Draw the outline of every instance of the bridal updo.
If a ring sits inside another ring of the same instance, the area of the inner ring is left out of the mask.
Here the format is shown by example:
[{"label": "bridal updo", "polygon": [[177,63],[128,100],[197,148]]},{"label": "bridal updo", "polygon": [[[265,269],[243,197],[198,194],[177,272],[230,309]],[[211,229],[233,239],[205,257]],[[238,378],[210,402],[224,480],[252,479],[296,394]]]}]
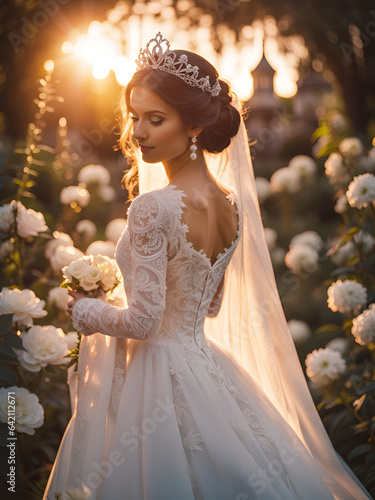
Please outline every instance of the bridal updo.
[{"label": "bridal updo", "polygon": [[[231,140],[238,132],[241,120],[241,116],[238,110],[231,104],[235,95],[226,81],[222,79],[218,80],[221,87],[220,93],[216,96],[212,96],[211,93],[190,85],[177,76],[161,70],[145,67],[135,72],[131,80],[125,88],[120,98],[120,111],[119,115],[120,131],[119,146],[131,167],[123,177],[122,183],[129,192],[129,200],[133,199],[132,192],[138,181],[138,172],[135,153],[137,147],[132,135],[132,122],[129,118],[130,113],[129,109],[131,92],[135,86],[142,85],[153,91],[172,107],[176,109],[185,124],[191,123],[204,128],[197,138],[202,150],[212,153],[220,153],[230,145]],[[218,74],[215,68],[207,60],[195,53],[183,50],[172,50],[178,56],[186,54],[189,64],[199,67],[199,78],[209,76],[211,87],[215,84]]]}]

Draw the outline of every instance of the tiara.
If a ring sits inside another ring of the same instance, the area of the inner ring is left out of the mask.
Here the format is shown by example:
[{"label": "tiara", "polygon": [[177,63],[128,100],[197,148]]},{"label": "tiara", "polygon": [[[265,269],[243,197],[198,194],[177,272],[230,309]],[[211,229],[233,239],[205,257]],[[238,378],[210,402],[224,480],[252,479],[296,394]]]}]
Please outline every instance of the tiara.
[{"label": "tiara", "polygon": [[[209,76],[198,78],[199,68],[188,63],[188,59],[186,55],[180,55],[176,61],[177,54],[169,49],[171,44],[160,32],[146,44],[146,48],[140,50],[136,63],[137,70],[147,67],[151,67],[157,69],[176,75],[187,83],[192,86],[199,87],[201,90],[210,92],[212,96],[216,96],[220,93],[221,87],[218,78],[212,88],[209,80]],[[166,49],[164,51],[162,45],[164,41],[166,45]],[[149,46],[154,43],[150,51]]]}]

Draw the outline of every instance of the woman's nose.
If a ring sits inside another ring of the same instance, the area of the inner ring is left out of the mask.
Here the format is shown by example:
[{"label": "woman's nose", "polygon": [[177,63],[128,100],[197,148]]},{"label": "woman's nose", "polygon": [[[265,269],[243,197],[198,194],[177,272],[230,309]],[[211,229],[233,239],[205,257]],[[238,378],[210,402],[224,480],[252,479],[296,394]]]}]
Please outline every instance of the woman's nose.
[{"label": "woman's nose", "polygon": [[143,140],[147,139],[147,134],[143,125],[138,122],[134,125],[133,130],[133,137],[137,140]]}]

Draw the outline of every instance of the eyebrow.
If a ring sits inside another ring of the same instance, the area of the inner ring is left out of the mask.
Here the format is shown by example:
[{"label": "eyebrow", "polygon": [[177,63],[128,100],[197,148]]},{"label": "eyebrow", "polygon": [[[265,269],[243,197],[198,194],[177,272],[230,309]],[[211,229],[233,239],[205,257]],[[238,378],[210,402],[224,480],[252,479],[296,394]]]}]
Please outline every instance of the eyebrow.
[{"label": "eyebrow", "polygon": [[[159,110],[150,110],[152,111],[148,111],[143,114],[147,115],[155,113],[160,113],[165,115],[168,114]],[[135,113],[135,111],[130,105],[129,107],[130,111]]]}]

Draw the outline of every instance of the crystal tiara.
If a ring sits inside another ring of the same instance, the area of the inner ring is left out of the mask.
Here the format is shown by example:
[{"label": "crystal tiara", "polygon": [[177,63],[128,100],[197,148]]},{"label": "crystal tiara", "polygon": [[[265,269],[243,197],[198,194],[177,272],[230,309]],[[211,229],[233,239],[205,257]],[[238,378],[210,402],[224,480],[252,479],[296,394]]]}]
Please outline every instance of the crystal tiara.
[{"label": "crystal tiara", "polygon": [[[176,75],[190,85],[195,87],[199,87],[201,90],[210,92],[212,96],[216,96],[220,93],[221,87],[217,78],[212,88],[209,80],[209,76],[198,78],[199,68],[188,63],[188,59],[186,55],[180,55],[176,61],[177,54],[169,49],[170,43],[159,31],[156,36],[147,43],[145,49],[140,49],[136,64],[137,70],[147,67],[151,67],[157,69]],[[162,44],[164,41],[166,45],[166,50],[163,50]],[[149,47],[154,41],[154,44],[150,51]]]}]

